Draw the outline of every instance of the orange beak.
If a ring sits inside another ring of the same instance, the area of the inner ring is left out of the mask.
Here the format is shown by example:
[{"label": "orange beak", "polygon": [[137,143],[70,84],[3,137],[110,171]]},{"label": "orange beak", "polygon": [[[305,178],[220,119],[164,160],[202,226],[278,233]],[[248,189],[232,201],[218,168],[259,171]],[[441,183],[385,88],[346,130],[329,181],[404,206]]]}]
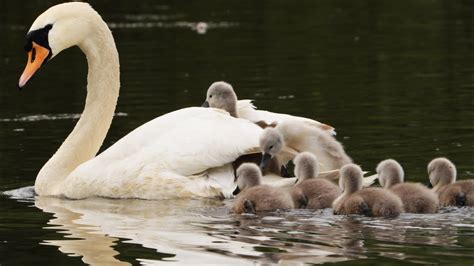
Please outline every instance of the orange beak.
[{"label": "orange beak", "polygon": [[32,48],[28,53],[28,60],[25,68],[19,80],[18,86],[20,89],[26,84],[42,65],[46,59],[47,59],[50,52],[49,49],[45,48],[42,46],[34,42],[32,42]]}]

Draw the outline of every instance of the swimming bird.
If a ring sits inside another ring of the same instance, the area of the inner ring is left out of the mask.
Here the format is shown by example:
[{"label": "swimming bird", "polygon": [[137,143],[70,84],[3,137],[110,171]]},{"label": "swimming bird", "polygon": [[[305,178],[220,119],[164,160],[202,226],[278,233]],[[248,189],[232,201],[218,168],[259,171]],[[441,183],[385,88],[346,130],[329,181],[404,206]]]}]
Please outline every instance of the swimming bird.
[{"label": "swimming bird", "polygon": [[298,154],[294,160],[295,166],[295,174],[298,180],[298,181],[292,191],[292,195],[295,203],[296,208],[318,209],[331,208],[333,202],[337,197],[341,195],[341,189],[336,185],[330,181],[322,178],[318,178],[319,171],[319,167],[316,156],[308,152],[304,152],[299,154]]},{"label": "swimming bird", "polygon": [[434,159],[429,163],[427,168],[430,182],[433,187],[433,191],[437,193],[439,197],[440,206],[474,206],[474,180],[462,180],[456,181],[457,173],[456,166],[447,158],[440,157]]},{"label": "swimming bird", "polygon": [[87,89],[87,96],[84,110],[75,127],[57,151],[40,170],[35,180],[35,192],[41,196],[62,196],[74,199],[93,197],[159,199],[196,196],[207,197],[223,196],[230,197],[235,188],[233,162],[241,156],[259,150],[258,139],[262,129],[254,124],[242,119],[235,119],[222,110],[196,107],[180,109],[153,119],[132,131],[100,154],[96,156],[111,124],[119,93],[120,84],[119,57],[111,31],[98,13],[87,3],[71,2],[54,6],[48,9],[35,20],[27,34],[25,49],[28,54],[27,64],[18,84],[21,89],[39,69],[65,49],[77,45],[86,56],[88,64]]},{"label": "swimming bird", "polygon": [[283,189],[261,184],[262,177],[261,172],[257,165],[252,163],[243,163],[237,170],[237,183],[238,187],[241,191],[234,201],[232,209],[234,213],[238,214],[245,213],[255,213],[261,211],[274,211],[280,209],[289,209],[294,208],[293,200],[288,192]]},{"label": "swimming bird", "polygon": [[403,206],[400,198],[388,190],[385,190],[381,188],[374,188],[374,187],[362,189],[362,171],[360,167],[354,164],[347,164],[340,169],[341,177],[339,181],[340,186],[343,192],[333,203],[333,208],[334,214],[339,215],[357,214],[369,216],[391,218],[398,217],[403,211]]},{"label": "swimming bird", "polygon": [[402,166],[396,161],[392,159],[388,159],[379,163],[375,170],[378,174],[378,178],[380,183],[383,188],[388,189],[398,196],[402,201],[405,212],[412,213],[437,213],[439,203],[437,195],[432,191],[420,183],[404,183],[404,172]]}]

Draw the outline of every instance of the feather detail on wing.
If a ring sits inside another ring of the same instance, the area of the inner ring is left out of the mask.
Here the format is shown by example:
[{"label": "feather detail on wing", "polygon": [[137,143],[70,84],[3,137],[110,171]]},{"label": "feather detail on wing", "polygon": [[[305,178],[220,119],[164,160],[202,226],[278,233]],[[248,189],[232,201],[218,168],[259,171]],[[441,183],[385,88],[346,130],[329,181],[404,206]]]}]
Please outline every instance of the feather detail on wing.
[{"label": "feather detail on wing", "polygon": [[301,122],[309,126],[313,126],[329,132],[334,135],[336,134],[335,129],[331,126],[312,119],[284,114],[280,113],[276,113],[262,110],[257,110],[256,106],[252,102],[252,100],[245,99],[237,101],[237,106],[239,117],[253,122],[261,126],[269,126],[274,127],[278,124],[286,120],[296,120]]},{"label": "feather detail on wing", "polygon": [[[260,127],[244,119],[238,119],[212,108],[191,107],[178,110],[159,117],[141,126],[130,133],[101,154],[75,169],[68,177],[66,181],[68,188],[68,197],[77,198],[87,197],[73,187],[79,182],[85,193],[109,197],[116,195],[128,195],[132,193],[141,198],[162,198],[160,193],[171,194],[173,189],[177,195],[183,190],[198,195],[208,195],[213,193],[213,188],[223,189],[223,193],[228,194],[227,188],[233,180],[233,175],[228,174],[228,168],[220,171],[210,169],[226,166],[242,155],[254,151],[259,151],[258,139],[262,131]],[[175,178],[180,182],[172,182]],[[167,186],[169,191],[163,191]],[[218,176],[225,176],[222,180]],[[198,178],[204,176],[208,178]]]}]

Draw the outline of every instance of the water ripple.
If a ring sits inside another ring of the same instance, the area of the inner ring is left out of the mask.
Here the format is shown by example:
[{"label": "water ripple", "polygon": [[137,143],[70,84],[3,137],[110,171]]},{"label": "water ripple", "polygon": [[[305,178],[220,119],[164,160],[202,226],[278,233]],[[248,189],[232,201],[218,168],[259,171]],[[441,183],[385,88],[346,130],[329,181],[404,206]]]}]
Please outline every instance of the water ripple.
[{"label": "water ripple", "polygon": [[[72,120],[79,119],[81,115],[82,114],[71,114],[66,113],[62,114],[41,114],[24,116],[20,116],[12,118],[0,118],[0,122],[32,122],[48,120]],[[120,117],[124,117],[129,115],[127,113],[119,112],[114,114],[114,116]]]}]

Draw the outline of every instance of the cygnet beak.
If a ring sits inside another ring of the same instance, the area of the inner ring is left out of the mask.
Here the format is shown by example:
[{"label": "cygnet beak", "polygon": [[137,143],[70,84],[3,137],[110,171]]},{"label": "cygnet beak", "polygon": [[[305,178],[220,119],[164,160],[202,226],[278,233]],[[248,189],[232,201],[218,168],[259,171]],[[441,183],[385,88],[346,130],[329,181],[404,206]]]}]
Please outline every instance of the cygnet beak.
[{"label": "cygnet beak", "polygon": [[232,194],[235,196],[235,195],[239,194],[241,190],[239,190],[241,189],[237,186],[235,190],[234,190]]},{"label": "cygnet beak", "polygon": [[262,156],[261,161],[259,166],[262,171],[267,167],[272,157],[270,154],[266,153],[265,152]]}]

